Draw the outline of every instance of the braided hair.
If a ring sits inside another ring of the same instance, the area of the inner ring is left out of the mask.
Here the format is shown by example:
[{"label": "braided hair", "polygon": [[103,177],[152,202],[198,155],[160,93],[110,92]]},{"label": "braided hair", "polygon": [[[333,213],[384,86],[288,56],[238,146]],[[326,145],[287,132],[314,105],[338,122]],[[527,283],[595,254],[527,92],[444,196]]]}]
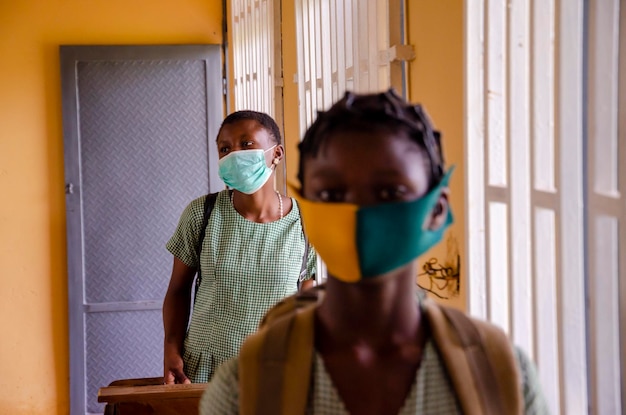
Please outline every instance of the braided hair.
[{"label": "braided hair", "polygon": [[343,98],[337,102],[327,111],[319,111],[317,118],[308,129],[298,147],[300,152],[298,179],[303,187],[303,172],[304,160],[308,157],[316,157],[325,141],[332,135],[339,132],[354,131],[367,131],[384,129],[396,133],[401,132],[405,134],[421,148],[425,153],[430,166],[429,189],[437,185],[444,175],[444,161],[441,146],[440,132],[434,130],[428,116],[421,106],[409,104],[392,89],[385,92],[376,94],[355,94],[351,92],[346,92]]},{"label": "braided hair", "polygon": [[282,144],[282,140],[280,130],[274,119],[272,117],[265,113],[249,110],[241,110],[229,114],[223,121],[218,132],[218,138],[224,125],[231,125],[243,120],[253,120],[259,123],[268,133],[274,142],[278,145]]}]

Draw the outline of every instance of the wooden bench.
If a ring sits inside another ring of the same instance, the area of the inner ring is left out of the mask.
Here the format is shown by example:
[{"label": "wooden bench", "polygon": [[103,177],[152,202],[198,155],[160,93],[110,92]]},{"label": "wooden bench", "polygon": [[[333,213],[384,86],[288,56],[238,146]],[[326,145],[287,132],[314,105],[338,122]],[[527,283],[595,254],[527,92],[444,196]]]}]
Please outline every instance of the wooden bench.
[{"label": "wooden bench", "polygon": [[207,383],[162,385],[162,377],[149,378],[125,379],[114,381],[106,387],[99,388],[98,401],[106,403],[104,415],[197,415],[199,400],[206,387]]}]

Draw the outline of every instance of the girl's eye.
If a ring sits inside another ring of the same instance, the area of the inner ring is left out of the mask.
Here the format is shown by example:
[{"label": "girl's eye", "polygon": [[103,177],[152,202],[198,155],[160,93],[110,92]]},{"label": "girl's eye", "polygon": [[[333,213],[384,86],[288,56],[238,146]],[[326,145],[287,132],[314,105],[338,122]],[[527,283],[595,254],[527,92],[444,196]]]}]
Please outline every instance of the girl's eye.
[{"label": "girl's eye", "polygon": [[221,147],[219,150],[220,153],[223,154],[227,154],[230,150],[230,148],[228,147]]},{"label": "girl's eye", "polygon": [[404,199],[407,192],[405,188],[401,187],[388,187],[386,188],[381,188],[378,192],[378,199],[382,202],[390,202],[402,200]]},{"label": "girl's eye", "polygon": [[343,202],[345,198],[344,192],[334,189],[325,189],[317,192],[317,197],[319,201],[330,203],[336,203]]},{"label": "girl's eye", "polygon": [[245,148],[250,147],[255,143],[251,141],[245,141],[241,143],[242,148]]}]

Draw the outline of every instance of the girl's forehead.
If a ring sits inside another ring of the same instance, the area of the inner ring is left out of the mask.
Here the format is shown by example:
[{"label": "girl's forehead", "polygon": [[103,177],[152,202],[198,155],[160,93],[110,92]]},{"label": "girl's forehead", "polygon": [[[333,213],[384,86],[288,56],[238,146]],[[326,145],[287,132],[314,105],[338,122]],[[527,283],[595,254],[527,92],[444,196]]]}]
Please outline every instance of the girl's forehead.
[{"label": "girl's forehead", "polygon": [[364,173],[373,169],[403,169],[413,165],[424,166],[424,152],[418,144],[412,140],[404,133],[393,133],[377,131],[350,131],[330,134],[321,144],[317,155],[305,161],[305,166],[312,164],[318,169],[335,169],[339,170],[346,169],[357,170]]},{"label": "girl's forehead", "polygon": [[430,176],[427,159],[421,147],[405,135],[381,135],[374,133],[354,132],[336,136],[328,136],[316,155],[307,157],[303,160],[302,184],[306,191],[314,191],[326,188],[357,189],[375,189],[381,186],[391,186],[400,185],[408,187],[416,197],[427,191]]},{"label": "girl's forehead", "polygon": [[229,124],[223,125],[218,136],[217,142],[218,141],[233,139],[254,139],[258,140],[265,139],[269,139],[269,133],[258,121],[250,119],[242,119]]},{"label": "girl's forehead", "polygon": [[248,131],[252,131],[260,129],[264,129],[262,125],[258,121],[251,119],[241,119],[222,126],[222,132],[228,132],[244,130]]},{"label": "girl's forehead", "polygon": [[[414,141],[410,139],[407,133],[401,130],[393,130],[385,128],[375,127],[370,129],[340,130],[329,133],[322,141],[320,147],[320,153],[351,153],[356,149],[370,148],[377,150],[367,153],[371,158],[376,159],[387,153],[395,153],[395,149],[402,148],[411,152],[420,150],[419,145]],[[395,154],[402,158],[406,155],[402,153]]]}]

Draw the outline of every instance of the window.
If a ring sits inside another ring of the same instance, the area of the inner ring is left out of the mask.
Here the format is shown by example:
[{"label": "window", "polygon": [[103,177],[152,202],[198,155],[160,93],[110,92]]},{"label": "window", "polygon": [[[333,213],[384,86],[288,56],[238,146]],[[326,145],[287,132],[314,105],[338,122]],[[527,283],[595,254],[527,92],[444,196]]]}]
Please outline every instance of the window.
[{"label": "window", "polygon": [[231,5],[231,17],[233,52],[233,61],[235,106],[235,110],[249,109],[267,113],[275,118],[282,116],[282,94],[276,92],[276,88],[281,86],[280,46],[276,47],[276,41],[280,39],[280,32],[275,30],[275,12],[280,16],[280,1],[276,7],[274,0],[232,0]]},{"label": "window", "polygon": [[413,58],[413,51],[411,47],[402,44],[404,37],[403,9],[402,2],[390,0],[296,0],[296,15],[298,54],[298,72],[297,77],[300,105],[300,126],[302,134],[315,119],[317,110],[327,109],[348,90],[359,92],[371,92],[385,90],[393,85],[401,94],[404,90],[404,61]]},{"label": "window", "polygon": [[474,0],[466,2],[466,103],[467,195],[469,307],[471,314],[494,321],[508,331],[515,343],[524,348],[537,364],[552,413],[621,413],[624,408],[626,362],[620,360],[620,351],[626,347],[623,321],[620,341],[620,315],[625,316],[626,201],[625,192],[626,163],[625,132],[619,129],[618,114],[624,117],[626,73],[626,29],[619,27],[620,11],[623,23],[626,10],[619,8],[619,0],[565,1],[512,1]]}]

